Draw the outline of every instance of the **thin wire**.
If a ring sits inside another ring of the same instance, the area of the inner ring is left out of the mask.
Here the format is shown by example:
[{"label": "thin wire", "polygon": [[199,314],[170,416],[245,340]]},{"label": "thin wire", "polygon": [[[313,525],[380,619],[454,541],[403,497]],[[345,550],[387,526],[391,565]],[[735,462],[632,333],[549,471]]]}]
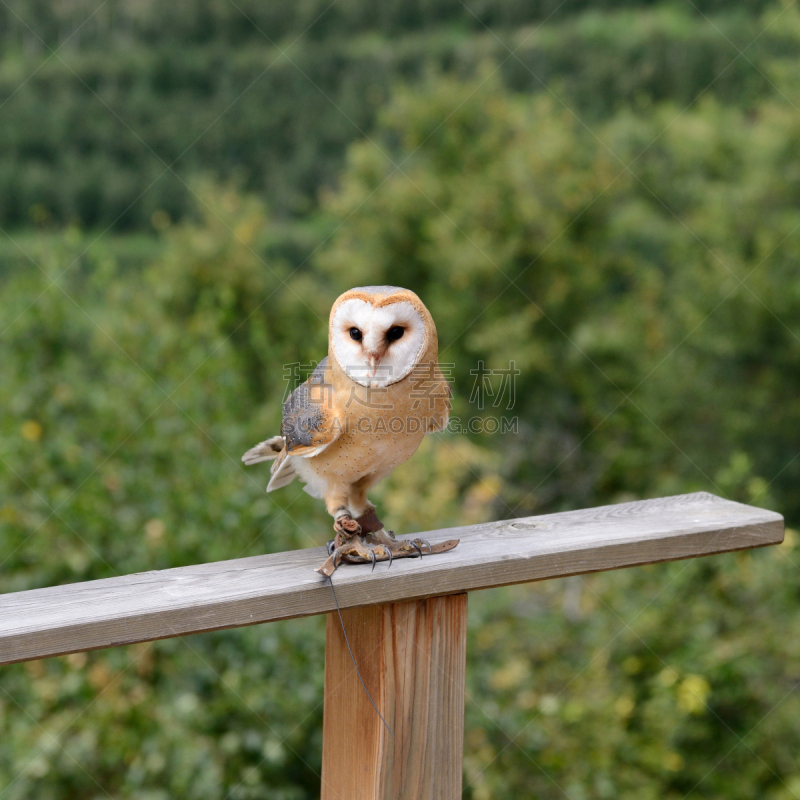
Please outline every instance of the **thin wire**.
[{"label": "thin wire", "polygon": [[389,733],[394,740],[394,735],[372,698],[364,682],[357,664],[346,632],[336,594],[333,584],[332,575],[328,578],[333,595],[336,608],[340,621],[346,644],[355,669],[362,686],[370,702]]}]

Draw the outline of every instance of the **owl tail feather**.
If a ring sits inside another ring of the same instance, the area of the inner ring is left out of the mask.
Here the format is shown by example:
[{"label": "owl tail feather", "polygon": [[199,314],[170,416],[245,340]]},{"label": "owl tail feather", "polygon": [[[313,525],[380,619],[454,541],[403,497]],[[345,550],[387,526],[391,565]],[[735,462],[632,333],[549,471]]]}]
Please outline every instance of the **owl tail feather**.
[{"label": "owl tail feather", "polygon": [[281,436],[275,436],[258,444],[249,450],[242,456],[242,460],[246,465],[250,465],[277,458],[284,448],[284,438]]}]

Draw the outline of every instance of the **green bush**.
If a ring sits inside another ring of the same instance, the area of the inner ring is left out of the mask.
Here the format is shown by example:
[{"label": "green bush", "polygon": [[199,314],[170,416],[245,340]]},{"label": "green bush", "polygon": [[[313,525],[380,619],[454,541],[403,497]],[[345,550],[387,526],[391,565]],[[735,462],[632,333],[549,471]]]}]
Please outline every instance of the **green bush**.
[{"label": "green bush", "polygon": [[610,498],[671,493],[705,487],[749,501],[775,502],[792,520],[800,515],[795,486],[800,475],[795,405],[775,400],[799,393],[794,368],[800,343],[792,325],[800,313],[793,266],[797,262],[799,118],[784,102],[765,103],[752,115],[708,99],[689,111],[668,104],[636,117],[627,112],[589,130],[553,98],[506,95],[495,81],[465,84],[449,79],[402,93],[385,114],[381,136],[353,147],[341,190],[325,201],[328,212],[346,221],[319,259],[337,288],[406,278],[436,311],[444,359],[454,362],[460,414],[472,412],[465,402],[476,363],[502,370],[513,360],[520,371],[512,415],[519,415],[522,431],[503,446],[505,491],[495,513],[594,505]]},{"label": "green bush", "polygon": [[[474,18],[454,24],[466,11],[461,3],[430,7],[435,26],[395,26],[370,17],[359,4],[350,9],[362,24],[347,35],[334,23],[313,35],[299,19],[289,28],[259,16],[283,13],[269,5],[245,9],[253,24],[231,4],[185,4],[163,9],[105,5],[80,28],[90,11],[80,3],[61,21],[46,7],[35,11],[25,2],[19,12],[38,36],[77,31],[57,52],[48,51],[16,17],[0,33],[0,224],[6,227],[76,222],[85,227],[149,230],[152,216],[161,209],[175,219],[188,214],[193,202],[187,183],[200,172],[263,195],[277,215],[297,218],[316,208],[320,188],[335,186],[347,147],[373,130],[376,115],[397,83],[418,84],[428,72],[446,70],[474,76],[486,59],[495,61],[509,88],[537,93],[553,91],[590,124],[624,107],[645,107],[666,99],[685,106],[706,93],[746,108],[775,91],[768,72],[776,57],[796,58],[800,52],[800,33],[787,23],[789,12],[752,18],[742,11],[717,13],[710,19],[667,5],[644,11],[591,12],[518,28],[517,24],[538,20],[538,11],[523,4],[486,12],[495,27],[488,30]],[[292,4],[315,17],[322,8]],[[322,16],[344,12],[338,3]]]},{"label": "green bush", "polygon": [[[453,362],[456,415],[518,417],[517,436],[437,434],[374,495],[396,529],[405,531],[701,489],[780,510],[798,525],[798,302],[797,280],[800,180],[797,66],[788,56],[769,65],[778,92],[742,106],[708,94],[688,109],[676,99],[655,104],[616,99],[592,121],[580,120],[548,92],[514,92],[490,61],[459,76],[418,76],[378,112],[370,137],[351,146],[337,185],[320,193],[320,210],[294,226],[267,212],[263,199],[193,178],[189,215],[149,197],[157,239],[47,229],[49,208],[35,206],[37,229],[0,236],[0,592],[322,544],[331,520],[297,485],[265,497],[266,470],[244,470],[238,459],[245,448],[278,428],[286,364],[308,365],[325,353],[327,311],[338,293],[354,284],[391,282],[418,290],[436,318],[444,362]],[[797,533],[780,548],[474,594],[471,598],[465,769],[466,798],[712,798],[788,800],[799,793]],[[0,790],[6,798],[313,798],[319,795],[323,625],[314,618],[4,667],[0,684]],[[518,370],[513,407],[479,407],[472,394],[476,368],[505,369],[512,360]],[[93,169],[118,186],[108,162],[74,159],[90,203]],[[778,22],[782,37],[796,35],[797,13],[788,6]]]}]

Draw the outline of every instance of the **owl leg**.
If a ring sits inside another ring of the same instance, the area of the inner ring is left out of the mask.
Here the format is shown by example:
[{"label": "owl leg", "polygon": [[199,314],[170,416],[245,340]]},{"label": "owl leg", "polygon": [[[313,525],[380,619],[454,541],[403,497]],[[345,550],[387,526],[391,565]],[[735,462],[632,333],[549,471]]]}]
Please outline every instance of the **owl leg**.
[{"label": "owl leg", "polygon": [[361,528],[358,522],[346,511],[335,518],[333,527],[337,534],[343,537],[348,538],[361,533]]},{"label": "owl leg", "polygon": [[[337,534],[336,538],[327,542],[327,550],[329,555],[332,555],[335,549],[343,544],[353,535],[358,535],[383,530],[383,523],[378,519],[375,507],[370,505],[368,510],[354,519],[351,517],[341,517],[334,522],[334,529]],[[353,521],[357,524],[358,528],[354,533],[350,533]]]},{"label": "owl leg", "polygon": [[382,477],[382,473],[372,473],[361,478],[349,487],[347,505],[353,516],[357,519],[375,511],[375,506],[367,499],[367,491]]},{"label": "owl leg", "polygon": [[336,534],[335,538],[327,542],[327,549],[329,556],[349,542],[352,538],[357,538],[361,532],[361,528],[357,520],[354,520],[346,509],[335,519],[333,527]]},{"label": "owl leg", "polygon": [[327,510],[334,519],[334,530],[337,535],[336,540],[337,546],[341,544],[348,538],[361,532],[360,527],[354,518],[350,508],[347,485],[329,485],[324,497]]}]

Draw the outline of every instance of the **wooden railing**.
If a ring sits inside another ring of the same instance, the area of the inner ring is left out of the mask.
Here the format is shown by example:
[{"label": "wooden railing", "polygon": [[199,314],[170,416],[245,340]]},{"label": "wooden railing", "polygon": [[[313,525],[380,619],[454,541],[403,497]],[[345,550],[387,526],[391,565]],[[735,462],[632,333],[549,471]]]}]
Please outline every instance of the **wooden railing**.
[{"label": "wooden railing", "polygon": [[[707,555],[780,543],[783,539],[783,519],[780,514],[698,493],[424,533],[429,542],[461,538],[458,548],[436,556],[379,563],[373,572],[369,565],[342,565],[332,578],[353,655],[382,722],[360,684],[336,612],[328,617],[325,674],[322,797],[326,800],[453,800],[460,797],[466,651],[466,591]],[[313,570],[326,556],[321,547],[0,595],[0,664],[329,612],[336,608],[330,583]]]}]

